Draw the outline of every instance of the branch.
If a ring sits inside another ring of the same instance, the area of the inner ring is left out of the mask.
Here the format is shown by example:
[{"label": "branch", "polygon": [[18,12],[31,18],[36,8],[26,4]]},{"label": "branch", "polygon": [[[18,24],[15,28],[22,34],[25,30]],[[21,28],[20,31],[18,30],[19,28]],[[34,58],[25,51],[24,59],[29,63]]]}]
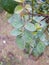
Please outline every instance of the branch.
[{"label": "branch", "polygon": [[33,14],[29,12],[28,14],[35,16],[40,16],[49,17],[49,14]]},{"label": "branch", "polygon": [[39,14],[41,13],[37,14],[39,13],[35,14],[31,13],[25,8],[27,12],[26,13],[26,14],[34,16],[40,16],[49,17],[49,14]]}]

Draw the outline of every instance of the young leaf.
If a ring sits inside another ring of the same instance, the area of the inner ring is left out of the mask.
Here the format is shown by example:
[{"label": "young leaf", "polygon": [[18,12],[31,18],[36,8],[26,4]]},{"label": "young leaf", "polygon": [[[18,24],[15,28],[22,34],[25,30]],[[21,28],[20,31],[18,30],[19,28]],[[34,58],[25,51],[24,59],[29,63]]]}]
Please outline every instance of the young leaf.
[{"label": "young leaf", "polygon": [[40,24],[36,23],[35,24],[36,30],[42,29],[41,28]]},{"label": "young leaf", "polygon": [[28,4],[27,3],[25,7],[30,13],[31,11],[32,10],[30,5]]},{"label": "young leaf", "polygon": [[25,0],[14,0],[17,2],[23,3]]},{"label": "young leaf", "polygon": [[18,5],[15,9],[14,13],[18,14],[22,12],[23,11],[23,7],[20,5]]}]

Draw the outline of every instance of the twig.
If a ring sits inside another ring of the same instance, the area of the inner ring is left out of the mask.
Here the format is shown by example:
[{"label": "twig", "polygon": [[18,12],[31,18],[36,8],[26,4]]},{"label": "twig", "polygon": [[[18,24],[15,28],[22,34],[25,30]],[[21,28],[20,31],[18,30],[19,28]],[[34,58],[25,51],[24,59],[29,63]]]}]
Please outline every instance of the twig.
[{"label": "twig", "polygon": [[31,13],[25,8],[27,11],[27,13],[26,14],[34,16],[40,16],[49,17],[49,14],[44,14],[36,13],[38,14]]}]

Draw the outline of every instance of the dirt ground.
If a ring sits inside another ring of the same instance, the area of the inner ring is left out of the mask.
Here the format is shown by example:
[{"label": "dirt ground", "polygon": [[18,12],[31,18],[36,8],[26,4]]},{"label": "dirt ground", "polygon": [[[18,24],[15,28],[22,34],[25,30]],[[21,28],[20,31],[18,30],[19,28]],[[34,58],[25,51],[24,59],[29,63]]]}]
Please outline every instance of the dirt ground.
[{"label": "dirt ground", "polygon": [[3,63],[2,65],[49,65],[49,47],[47,47],[44,53],[37,61],[33,60],[33,58],[26,57],[28,56],[18,48],[15,41],[16,37],[11,36],[10,33],[10,32],[13,28],[12,27],[8,22],[5,17],[4,11],[1,15],[0,13],[0,62],[4,62]]}]

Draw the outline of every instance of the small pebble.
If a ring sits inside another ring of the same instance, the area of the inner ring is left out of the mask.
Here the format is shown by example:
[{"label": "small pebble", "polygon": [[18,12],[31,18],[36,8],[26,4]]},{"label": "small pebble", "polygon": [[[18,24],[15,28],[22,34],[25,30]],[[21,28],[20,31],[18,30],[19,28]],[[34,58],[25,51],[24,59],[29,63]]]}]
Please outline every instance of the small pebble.
[{"label": "small pebble", "polygon": [[6,41],[4,40],[3,39],[3,43],[6,44]]}]

